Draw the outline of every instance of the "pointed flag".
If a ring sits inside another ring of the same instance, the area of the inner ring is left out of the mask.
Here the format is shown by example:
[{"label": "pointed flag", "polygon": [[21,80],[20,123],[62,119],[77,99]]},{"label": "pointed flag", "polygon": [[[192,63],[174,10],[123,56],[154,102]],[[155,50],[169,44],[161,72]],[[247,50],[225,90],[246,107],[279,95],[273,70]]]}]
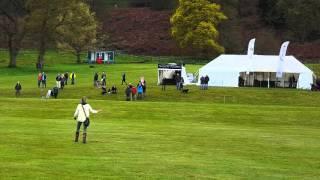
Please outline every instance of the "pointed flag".
[{"label": "pointed flag", "polygon": [[284,42],[281,47],[279,55],[280,59],[280,60],[284,61],[284,59],[286,55],[287,49],[289,45],[290,42],[288,41],[286,42]]},{"label": "pointed flag", "polygon": [[255,39],[252,39],[249,41],[247,54],[248,54],[248,55],[251,60],[254,54],[255,40],[257,39],[253,38]]}]

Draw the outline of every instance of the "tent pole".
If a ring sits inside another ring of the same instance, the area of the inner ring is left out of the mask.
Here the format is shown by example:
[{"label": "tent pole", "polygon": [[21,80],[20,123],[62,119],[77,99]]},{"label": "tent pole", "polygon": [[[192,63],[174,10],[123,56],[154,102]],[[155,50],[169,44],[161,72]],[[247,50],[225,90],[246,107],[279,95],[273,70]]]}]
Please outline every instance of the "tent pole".
[{"label": "tent pole", "polygon": [[159,74],[160,70],[158,70],[158,85],[160,85],[160,78],[159,76],[160,72]]},{"label": "tent pole", "polygon": [[268,88],[270,88],[270,73],[268,73]]}]

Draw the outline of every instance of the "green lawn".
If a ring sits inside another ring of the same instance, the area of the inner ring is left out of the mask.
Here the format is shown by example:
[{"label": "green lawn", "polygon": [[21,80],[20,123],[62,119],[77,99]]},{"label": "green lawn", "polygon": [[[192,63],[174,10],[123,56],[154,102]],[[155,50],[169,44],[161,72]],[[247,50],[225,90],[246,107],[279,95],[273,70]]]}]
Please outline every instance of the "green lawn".
[{"label": "green lawn", "polygon": [[[37,88],[36,81],[37,72],[33,66],[36,55],[32,52],[19,57],[19,67],[15,69],[6,69],[7,58],[3,51],[0,55],[0,118],[1,135],[0,140],[0,179],[318,179],[320,175],[320,130],[320,93],[300,90],[243,88],[211,88],[207,91],[201,91],[196,87],[190,87],[190,93],[186,95],[176,91],[174,86],[163,92],[156,84],[157,78],[156,63],[126,63],[128,56],[119,57],[120,64],[96,66],[92,69],[87,65],[73,65],[73,57],[67,54],[62,55],[55,52],[49,52],[48,62],[45,70],[48,74],[48,85],[50,89],[53,85],[56,72],[75,71],[78,75],[76,86],[67,86],[60,94],[57,100],[53,99],[46,100],[41,97],[47,89],[42,91]],[[104,110],[91,118],[91,125],[88,130],[88,144],[73,143],[75,123],[72,117],[77,104],[82,95],[88,96],[92,108]],[[130,83],[136,84],[140,76],[144,76],[147,82],[147,96],[143,101],[129,102],[124,101],[124,86],[120,85],[122,72],[126,72]],[[94,71],[107,72],[107,85],[116,84],[120,91],[118,95],[100,96],[100,89],[95,89],[92,84]],[[23,89],[21,98],[14,98],[13,86],[17,80],[22,82]],[[187,71],[195,72],[202,65],[187,65]],[[309,65],[317,71],[320,65]]]}]

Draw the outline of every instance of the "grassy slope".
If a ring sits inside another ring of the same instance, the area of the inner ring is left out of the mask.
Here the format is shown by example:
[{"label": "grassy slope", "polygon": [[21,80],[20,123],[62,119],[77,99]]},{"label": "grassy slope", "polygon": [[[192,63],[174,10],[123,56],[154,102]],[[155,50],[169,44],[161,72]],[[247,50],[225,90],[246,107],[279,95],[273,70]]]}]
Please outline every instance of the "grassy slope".
[{"label": "grassy slope", "polygon": [[[40,98],[41,92],[36,86],[36,72],[32,64],[32,53],[19,62],[21,67],[17,69],[0,68],[0,127],[2,127],[0,149],[0,177],[7,178],[29,179],[47,177],[52,179],[99,178],[154,178],[169,179],[206,178],[213,177],[222,179],[245,178],[255,179],[286,178],[316,178],[320,176],[319,169],[320,154],[319,127],[320,94],[306,91],[281,89],[221,88],[214,88],[207,91],[198,91],[196,87],[191,87],[190,95],[182,95],[170,87],[168,91],[162,93],[156,83],[156,64],[119,64],[90,68],[86,65],[71,65],[71,57],[67,55],[60,56],[50,51],[47,70],[49,74],[49,83],[51,87],[54,83],[53,78],[57,72],[74,71],[78,73],[78,84],[74,87],[67,86],[58,100],[44,100]],[[82,95],[88,95],[92,106],[97,109],[104,109],[101,113],[93,116],[88,138],[90,142],[86,145],[72,143],[76,123],[71,119],[75,107]],[[148,95],[144,102],[123,102],[123,87],[119,86],[123,70],[128,73],[129,82],[136,82],[141,75],[145,76],[148,83]],[[120,93],[116,96],[99,96],[100,91],[92,87],[92,75],[94,71],[106,71],[109,84],[114,83],[120,87]],[[13,98],[13,86],[16,80],[22,81],[24,95],[20,98]],[[199,65],[191,66],[187,69],[195,72]],[[226,104],[223,104],[223,95],[232,96],[226,98]],[[5,54],[1,53],[0,60],[5,59]],[[54,59],[58,59],[59,63],[54,63]],[[123,58],[119,62],[127,60]]]}]

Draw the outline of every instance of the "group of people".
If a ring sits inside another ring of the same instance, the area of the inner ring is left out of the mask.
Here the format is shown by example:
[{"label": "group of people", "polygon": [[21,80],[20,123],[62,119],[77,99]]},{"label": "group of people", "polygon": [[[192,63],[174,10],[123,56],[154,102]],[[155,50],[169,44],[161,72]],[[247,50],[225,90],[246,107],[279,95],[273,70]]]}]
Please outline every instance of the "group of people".
[{"label": "group of people", "polygon": [[56,77],[56,86],[54,87],[50,90],[48,90],[46,97],[46,98],[50,98],[52,95],[55,98],[57,98],[59,91],[59,89],[64,89],[65,85],[68,85],[68,81],[70,78],[71,82],[71,85],[74,85],[75,83],[76,75],[73,71],[70,75],[68,74],[70,73],[66,72],[62,74],[58,73]]},{"label": "group of people", "polygon": [[100,94],[105,95],[108,93],[109,94],[117,94],[117,88],[114,84],[112,87],[107,90],[106,86],[102,86],[101,89],[102,89],[102,93]]},{"label": "group of people", "polygon": [[56,85],[59,89],[63,89],[65,85],[68,85],[68,81],[70,77],[71,82],[71,85],[74,85],[75,83],[76,75],[73,71],[70,75],[69,77],[69,73],[67,72],[63,73],[65,74],[60,74],[58,73],[56,77]]},{"label": "group of people", "polygon": [[46,88],[47,74],[46,76],[45,72],[39,72],[37,79],[38,84],[38,88],[42,87],[40,88]]},{"label": "group of people", "polygon": [[[76,74],[73,71],[70,75],[68,74],[70,73],[66,72],[62,74],[58,73],[55,79],[56,80],[56,84],[53,88],[48,90],[46,96],[47,99],[51,97],[57,98],[57,97],[59,93],[59,89],[64,89],[65,85],[68,85],[69,78],[71,80],[71,84],[74,85],[75,83]],[[44,73],[45,72],[41,73],[44,74]]]},{"label": "group of people", "polygon": [[102,95],[106,95],[107,93],[110,94],[117,94],[117,87],[114,85],[110,88],[107,90],[107,84],[106,82],[107,76],[105,72],[102,72],[100,81],[99,79],[99,75],[98,72],[95,72],[93,80],[93,83],[94,87],[99,88],[101,88],[102,92],[101,93]]},{"label": "group of people", "polygon": [[200,81],[200,90],[208,90],[208,86],[209,80],[210,80],[208,75],[204,76],[201,76]]},{"label": "group of people", "polygon": [[138,86],[135,86],[130,83],[129,84],[125,90],[126,100],[128,101],[137,100],[142,100],[146,95],[146,82],[144,78],[145,77],[142,77],[137,85]]},{"label": "group of people", "polygon": [[99,74],[96,72],[94,75],[94,82],[93,80],[94,87],[100,88],[101,87],[106,86],[106,77],[107,77],[105,72],[102,72],[101,76],[101,80],[99,80]]}]

